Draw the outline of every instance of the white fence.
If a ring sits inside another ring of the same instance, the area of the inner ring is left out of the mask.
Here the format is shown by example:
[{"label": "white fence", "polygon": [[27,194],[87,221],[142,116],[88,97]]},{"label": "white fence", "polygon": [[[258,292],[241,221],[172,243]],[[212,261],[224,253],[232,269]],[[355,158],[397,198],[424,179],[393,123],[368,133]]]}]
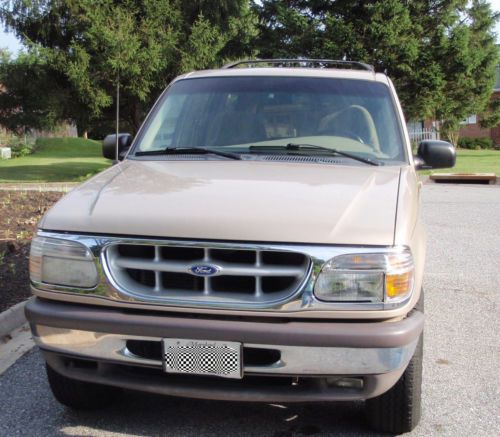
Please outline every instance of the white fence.
[{"label": "white fence", "polygon": [[439,134],[440,133],[431,128],[423,128],[425,129],[415,130],[410,130],[409,132],[410,142],[419,144],[418,143],[424,140],[438,140],[440,139]]}]

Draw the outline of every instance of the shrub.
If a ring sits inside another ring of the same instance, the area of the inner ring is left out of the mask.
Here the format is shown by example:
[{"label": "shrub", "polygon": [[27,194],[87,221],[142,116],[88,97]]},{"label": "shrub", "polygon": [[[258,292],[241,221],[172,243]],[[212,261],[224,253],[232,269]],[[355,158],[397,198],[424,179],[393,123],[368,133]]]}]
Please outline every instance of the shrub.
[{"label": "shrub", "polygon": [[26,142],[25,144],[24,140],[18,139],[18,141],[9,143],[9,147],[11,147],[12,153],[13,158],[26,156],[34,152],[34,148],[35,144],[32,142]]},{"label": "shrub", "polygon": [[35,144],[34,140],[30,138],[26,138],[12,134],[2,133],[0,136],[0,145],[5,146],[11,148],[12,158],[15,158],[29,155],[35,151]]},{"label": "shrub", "polygon": [[458,147],[464,149],[476,150],[485,149],[493,149],[493,142],[490,138],[484,137],[475,137],[477,138],[469,137],[461,137],[458,141]]}]

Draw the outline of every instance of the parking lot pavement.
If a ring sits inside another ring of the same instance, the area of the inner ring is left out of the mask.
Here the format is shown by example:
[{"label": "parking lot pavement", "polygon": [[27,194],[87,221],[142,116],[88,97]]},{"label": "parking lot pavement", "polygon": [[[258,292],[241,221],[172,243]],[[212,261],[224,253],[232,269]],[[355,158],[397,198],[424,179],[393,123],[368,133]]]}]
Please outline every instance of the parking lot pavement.
[{"label": "parking lot pavement", "polygon": [[[489,436],[500,435],[500,412],[499,339],[498,289],[500,282],[500,186],[429,185],[423,188],[423,213],[428,229],[428,248],[425,281],[426,299],[426,322],[422,421],[411,436]],[[268,436],[277,437],[315,435],[355,436],[372,435],[363,428],[363,403],[293,405],[281,406],[216,402],[161,397],[127,392],[118,403],[98,412],[72,412],[59,405],[51,396],[44,374],[43,362],[37,350],[33,350],[21,359],[0,378],[0,436],[7,436],[80,436],[93,435],[106,436],[213,435]]]}]

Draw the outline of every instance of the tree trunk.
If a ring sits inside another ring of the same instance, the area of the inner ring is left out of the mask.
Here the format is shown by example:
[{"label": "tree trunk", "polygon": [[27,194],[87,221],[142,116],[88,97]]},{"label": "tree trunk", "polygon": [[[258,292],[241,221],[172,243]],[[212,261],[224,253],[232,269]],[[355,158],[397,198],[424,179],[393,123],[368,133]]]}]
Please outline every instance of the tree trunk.
[{"label": "tree trunk", "polygon": [[133,127],[134,133],[133,131],[134,136],[135,136],[140,127],[140,126],[142,122],[142,109],[140,104],[136,103],[134,103],[133,108],[133,115],[132,113],[133,119]]},{"label": "tree trunk", "polygon": [[86,124],[76,122],[77,134],[77,136],[86,139],[88,139],[88,130]]},{"label": "tree trunk", "polygon": [[447,133],[447,136],[450,142],[456,147],[458,147],[459,133],[458,131],[451,131]]}]

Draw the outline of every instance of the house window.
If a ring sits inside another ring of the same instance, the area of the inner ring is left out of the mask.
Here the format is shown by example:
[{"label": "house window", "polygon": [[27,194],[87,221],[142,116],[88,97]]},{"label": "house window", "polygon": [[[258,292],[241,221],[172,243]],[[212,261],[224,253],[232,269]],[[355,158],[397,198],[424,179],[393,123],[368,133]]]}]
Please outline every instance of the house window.
[{"label": "house window", "polygon": [[462,120],[460,124],[465,125],[469,125],[478,123],[477,122],[477,115],[475,114],[473,114],[463,120]]},{"label": "house window", "polygon": [[418,132],[422,131],[423,127],[423,122],[421,121],[411,121],[407,123],[407,127],[409,132]]}]

